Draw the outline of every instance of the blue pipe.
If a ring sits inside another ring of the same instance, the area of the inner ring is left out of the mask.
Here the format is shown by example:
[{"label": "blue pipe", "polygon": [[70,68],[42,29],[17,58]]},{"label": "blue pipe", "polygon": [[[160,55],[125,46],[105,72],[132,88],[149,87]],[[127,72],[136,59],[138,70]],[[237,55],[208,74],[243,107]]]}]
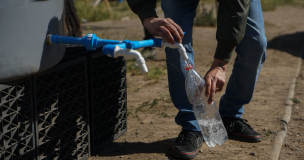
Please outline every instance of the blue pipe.
[{"label": "blue pipe", "polygon": [[75,44],[82,45],[82,38],[71,37],[67,37],[55,35],[52,35],[51,38],[51,42],[56,44],[60,43],[69,44]]},{"label": "blue pipe", "polygon": [[68,37],[55,35],[51,35],[50,39],[51,43],[56,43],[56,44],[60,43],[69,44],[76,44],[85,46],[88,50],[95,50],[95,49],[100,47],[104,47],[103,50],[104,54],[111,55],[113,55],[115,46],[119,46],[122,49],[137,49],[147,47],[161,47],[162,41],[162,39],[155,38],[147,40],[137,41],[132,41],[128,40],[120,41],[116,40],[100,39],[94,34],[87,34],[89,35],[82,37],[84,38],[74,37]]},{"label": "blue pipe", "polygon": [[137,49],[147,47],[161,47],[162,39],[153,38],[153,39],[146,40],[140,41],[136,41],[124,40],[123,43],[119,44],[109,44],[103,47],[102,52],[107,55],[111,57],[114,57],[114,51],[116,46],[117,46],[121,49]]},{"label": "blue pipe", "polygon": [[97,46],[100,47],[102,47],[108,44],[119,44],[123,42],[124,41],[113,40],[103,39],[99,39]]},{"label": "blue pipe", "polygon": [[124,49],[137,49],[147,47],[161,47],[162,39],[153,38],[153,39],[139,41],[135,41],[125,40],[122,42],[126,44],[126,45]]},{"label": "blue pipe", "polygon": [[74,44],[86,46],[87,50],[91,50],[91,51],[96,49],[97,48],[102,47],[108,44],[119,44],[123,42],[123,41],[114,40],[100,39],[94,34],[87,34],[89,35],[82,37],[84,38],[74,37],[69,37],[54,35],[51,36],[50,40],[51,42],[56,44],[60,43],[67,44]]}]

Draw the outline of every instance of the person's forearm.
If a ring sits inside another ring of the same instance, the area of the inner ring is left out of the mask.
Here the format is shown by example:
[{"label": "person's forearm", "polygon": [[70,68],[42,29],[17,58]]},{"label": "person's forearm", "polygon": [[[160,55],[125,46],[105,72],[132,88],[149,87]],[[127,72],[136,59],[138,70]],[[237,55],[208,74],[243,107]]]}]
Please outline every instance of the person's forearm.
[{"label": "person's forearm", "polygon": [[153,19],[158,17],[147,17],[149,18],[144,18],[142,21],[142,22],[145,26],[145,23],[148,23]]},{"label": "person's forearm", "polygon": [[227,68],[228,64],[228,62],[220,59],[214,59],[213,63],[211,67],[211,69],[217,68],[225,72]]}]

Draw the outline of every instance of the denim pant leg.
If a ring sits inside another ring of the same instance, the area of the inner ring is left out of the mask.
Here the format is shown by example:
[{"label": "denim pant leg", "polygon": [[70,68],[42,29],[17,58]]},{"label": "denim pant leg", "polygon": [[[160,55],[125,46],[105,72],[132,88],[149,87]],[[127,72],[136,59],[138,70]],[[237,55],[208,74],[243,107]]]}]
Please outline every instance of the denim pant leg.
[{"label": "denim pant leg", "polygon": [[[184,130],[200,131],[199,127],[192,110],[192,104],[189,103],[186,93],[185,88],[185,75],[186,73],[184,67],[185,63],[179,53],[177,49],[165,48],[166,55],[167,69],[168,74],[169,90],[172,101],[175,106],[179,111],[175,119],[176,123],[182,126]],[[199,0],[162,0],[162,8],[164,12],[166,18],[170,18],[181,27],[186,34],[182,40],[182,44],[183,44],[186,50],[189,57],[189,61],[193,64],[194,53],[192,47],[192,41],[193,19],[195,18],[196,10]]]},{"label": "denim pant leg", "polygon": [[241,118],[244,112],[244,105],[250,102],[252,98],[255,86],[261,69],[266,57],[266,52],[267,40],[265,36],[264,24],[260,1],[261,0],[251,0],[250,3],[249,15],[248,15],[246,28],[245,35],[240,44],[236,47],[237,56],[234,63],[233,70],[228,83],[225,94],[221,97],[219,110],[222,117],[223,116]]}]

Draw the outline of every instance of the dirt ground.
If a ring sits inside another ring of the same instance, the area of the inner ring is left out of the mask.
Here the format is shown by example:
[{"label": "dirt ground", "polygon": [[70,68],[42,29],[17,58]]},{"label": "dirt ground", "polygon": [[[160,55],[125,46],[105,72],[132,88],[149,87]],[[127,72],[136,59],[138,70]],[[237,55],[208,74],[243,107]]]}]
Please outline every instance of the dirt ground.
[{"label": "dirt ground", "polygon": [[304,133],[304,128],[301,124],[303,123],[304,119],[304,104],[303,106],[304,98],[304,65],[302,60],[302,62],[301,71],[298,78],[297,79],[295,91],[294,102],[292,109],[292,116],[287,128],[287,134],[281,150],[280,157],[282,159],[296,159],[303,160],[304,158],[304,153],[303,149],[304,137],[303,139]]},{"label": "dirt ground", "polygon": [[[221,146],[210,148],[204,143],[199,153],[196,159],[269,159],[273,145],[273,140],[276,134],[280,129],[280,118],[282,117],[289,88],[292,78],[295,75],[298,59],[303,48],[304,36],[304,23],[303,18],[304,12],[304,8],[295,6],[282,6],[273,11],[264,13],[265,28],[268,41],[267,57],[258,80],[252,101],[245,106],[245,113],[243,118],[248,120],[250,125],[257,131],[263,135],[263,141],[259,143],[249,143],[232,140],[228,140]],[[128,72],[127,76],[128,90],[128,119],[127,126],[129,131],[120,137],[100,151],[100,155],[90,157],[89,160],[116,159],[175,159],[170,153],[173,143],[182,128],[175,123],[174,118],[177,112],[170,99],[168,89],[168,83],[166,73],[157,79],[147,80],[146,75],[134,75]],[[304,121],[303,107],[304,97],[304,64],[297,84],[295,98],[302,101],[294,105],[291,120],[288,126],[288,132],[280,155],[280,159],[304,159],[304,130],[302,124]],[[108,21],[87,23],[83,25],[83,29],[84,33],[92,32],[98,34],[102,38],[139,40],[143,38],[143,30],[140,21],[126,18],[126,20],[118,21]],[[215,49],[217,43],[215,38],[216,28],[202,27],[194,27],[193,41],[194,45],[196,70],[202,75],[208,70],[212,62]],[[158,49],[156,60],[147,60],[147,67],[159,66],[164,68],[164,72],[166,72],[166,63],[164,50]],[[231,72],[234,61],[231,61],[226,76],[227,82]],[[223,92],[216,94],[215,100],[217,104]]]}]

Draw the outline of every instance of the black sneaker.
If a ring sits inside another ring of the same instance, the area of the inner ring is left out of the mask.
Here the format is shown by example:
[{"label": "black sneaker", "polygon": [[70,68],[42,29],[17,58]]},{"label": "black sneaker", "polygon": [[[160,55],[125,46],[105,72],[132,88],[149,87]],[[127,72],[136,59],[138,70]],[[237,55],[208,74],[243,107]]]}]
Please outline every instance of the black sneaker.
[{"label": "black sneaker", "polygon": [[178,137],[175,142],[177,143],[177,144],[173,146],[172,151],[173,156],[183,159],[192,159],[196,157],[198,153],[198,149],[202,146],[203,141],[203,137],[201,132],[200,132],[184,130],[182,131],[181,131]]},{"label": "black sneaker", "polygon": [[229,140],[230,139],[234,139],[242,141],[251,142],[258,142],[262,141],[262,136],[258,133],[248,124],[245,122],[249,122],[245,119],[237,118],[226,117],[222,117],[222,120],[227,131]]}]

